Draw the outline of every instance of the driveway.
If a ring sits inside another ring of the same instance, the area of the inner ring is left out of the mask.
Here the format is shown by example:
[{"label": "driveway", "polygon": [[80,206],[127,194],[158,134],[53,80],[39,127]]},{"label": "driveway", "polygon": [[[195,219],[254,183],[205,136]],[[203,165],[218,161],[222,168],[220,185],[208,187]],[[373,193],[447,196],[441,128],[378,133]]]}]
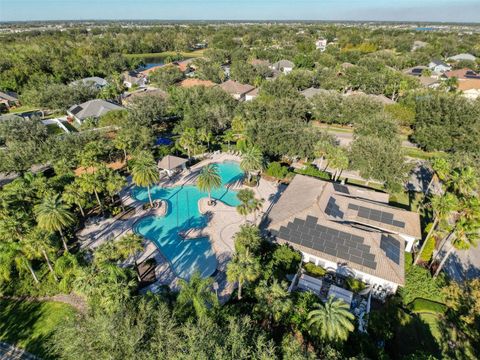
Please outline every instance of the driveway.
[{"label": "driveway", "polygon": [[445,265],[444,270],[453,280],[461,282],[462,281],[480,277],[480,246],[466,250],[455,250],[450,256]]}]

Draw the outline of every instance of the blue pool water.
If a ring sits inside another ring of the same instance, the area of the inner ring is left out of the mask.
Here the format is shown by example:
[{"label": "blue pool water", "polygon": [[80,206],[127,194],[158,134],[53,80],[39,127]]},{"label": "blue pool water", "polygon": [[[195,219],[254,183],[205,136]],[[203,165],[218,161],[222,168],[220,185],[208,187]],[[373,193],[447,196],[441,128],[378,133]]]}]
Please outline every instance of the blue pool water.
[{"label": "blue pool water", "polygon": [[[134,226],[134,231],[154,242],[171,264],[175,272],[179,277],[188,279],[197,269],[204,278],[211,275],[216,271],[217,260],[208,238],[201,238],[193,240],[184,240],[178,233],[193,228],[204,228],[207,224],[207,218],[199,212],[198,203],[200,199],[208,196],[208,194],[200,191],[193,185],[188,185],[170,188],[155,187],[151,189],[152,198],[166,200],[168,204],[167,214],[163,217],[157,217],[151,216],[140,219]],[[238,163],[234,162],[217,163],[222,182],[222,188],[212,191],[212,197],[230,206],[235,206],[239,204],[235,191],[229,190],[228,185],[242,179],[243,175]],[[149,202],[147,189],[137,187],[132,190],[132,195],[137,199],[144,202]]]}]

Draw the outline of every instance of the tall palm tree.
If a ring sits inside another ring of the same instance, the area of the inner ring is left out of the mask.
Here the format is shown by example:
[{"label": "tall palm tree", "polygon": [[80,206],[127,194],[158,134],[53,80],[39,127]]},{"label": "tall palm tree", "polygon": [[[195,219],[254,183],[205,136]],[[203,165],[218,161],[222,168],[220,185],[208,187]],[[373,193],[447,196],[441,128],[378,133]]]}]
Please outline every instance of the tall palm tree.
[{"label": "tall palm tree", "polygon": [[192,153],[196,152],[199,148],[198,140],[199,142],[197,131],[193,128],[188,128],[183,131],[178,140],[178,144],[179,146],[187,151],[188,157],[190,160]]},{"label": "tall palm tree", "polygon": [[201,171],[197,179],[197,186],[200,191],[208,193],[209,203],[211,205],[211,192],[213,189],[217,189],[221,187],[222,183],[221,182],[221,178],[218,170],[218,166],[215,164],[209,164],[204,166]]},{"label": "tall palm tree", "polygon": [[255,295],[257,302],[253,310],[262,314],[262,318],[269,318],[270,323],[273,322],[277,323],[284,317],[292,311],[292,301],[289,296],[285,283],[281,283],[274,279],[270,286],[265,279],[255,288]]},{"label": "tall palm tree", "polygon": [[55,248],[51,242],[50,236],[43,231],[38,228],[34,228],[33,230],[28,233],[22,241],[23,246],[27,249],[27,251],[33,255],[37,258],[43,257],[44,258],[51,273],[56,281],[58,281],[57,277],[50,260],[50,256],[55,253]]},{"label": "tall palm tree", "polygon": [[261,272],[259,260],[255,257],[248,251],[243,252],[235,254],[232,260],[228,263],[227,268],[227,280],[230,282],[238,282],[238,292],[237,297],[240,301],[242,297],[242,287],[244,283],[248,281],[250,282],[255,280],[259,277]]},{"label": "tall palm tree", "polygon": [[240,190],[239,190],[236,196],[240,201],[241,203],[236,207],[237,211],[240,215],[244,216],[244,220],[246,224],[247,221],[247,216],[251,213],[253,212],[252,201],[255,199],[253,190],[249,189],[242,189]]},{"label": "tall palm tree", "polygon": [[241,169],[246,173],[248,178],[248,182],[251,182],[251,172],[255,171],[259,171],[263,170],[264,164],[264,160],[263,155],[259,148],[252,145],[245,148],[242,154],[242,159],[240,165]]},{"label": "tall palm tree", "polygon": [[191,277],[189,281],[182,279],[180,279],[178,283],[180,287],[180,290],[177,301],[184,306],[193,306],[193,307],[198,318],[204,317],[207,313],[209,308],[216,306],[218,302],[216,295],[212,290],[213,278],[210,277],[206,278],[202,278],[199,272],[195,272]]},{"label": "tall palm tree", "polygon": [[106,171],[106,167],[100,167],[100,169],[97,169],[93,172],[87,172],[81,175],[75,180],[78,184],[81,190],[82,191],[89,194],[94,194],[98,204],[103,213],[103,205],[99,195],[100,192],[104,191],[104,174]]},{"label": "tall palm tree", "polygon": [[327,158],[331,167],[335,169],[335,172],[332,177],[333,181],[338,181],[343,170],[347,168],[349,164],[349,160],[346,151],[339,147],[333,147],[331,152],[327,153]]},{"label": "tall palm tree", "polygon": [[58,231],[60,233],[64,248],[68,253],[68,249],[62,229],[74,223],[74,218],[67,206],[63,203],[58,195],[49,195],[44,198],[43,202],[35,206],[34,210],[36,215],[37,223],[40,228],[50,232]]},{"label": "tall palm tree", "polygon": [[79,209],[81,213],[82,217],[85,217],[84,207],[86,204],[86,198],[87,194],[82,190],[78,182],[73,182],[73,183],[66,185],[62,194],[62,198],[66,203],[70,205],[75,204]]},{"label": "tall palm tree", "polygon": [[439,222],[447,220],[450,215],[458,208],[458,199],[451,193],[446,193],[443,195],[438,195],[434,196],[431,200],[431,205],[434,216],[434,220],[430,229],[427,235],[415,261],[415,264],[417,264],[420,258],[427,241],[435,230]]},{"label": "tall palm tree", "polygon": [[31,260],[34,259],[36,254],[30,251],[29,247],[24,247],[19,241],[0,241],[0,279],[7,281],[11,281],[11,272],[12,268],[16,268],[19,271],[28,270],[33,278],[35,283],[39,283],[38,278],[31,264]]},{"label": "tall palm tree", "polygon": [[213,137],[213,136],[212,132],[205,128],[201,128],[198,132],[198,136],[199,140],[207,143],[207,150],[209,150],[211,141],[212,141]]},{"label": "tall palm tree", "polygon": [[353,319],[354,321],[354,315],[349,310],[349,306],[341,299],[336,300],[332,297],[330,297],[324,305],[318,304],[316,305],[317,309],[311,311],[308,315],[308,324],[312,332],[317,334],[321,339],[329,341],[345,341],[348,337],[349,333],[354,330]]},{"label": "tall palm tree", "polygon": [[114,202],[114,197],[125,185],[126,187],[126,181],[124,177],[119,174],[115,172],[111,172],[108,177],[107,177],[105,186],[106,190],[110,196],[111,197],[112,205]]},{"label": "tall palm tree", "polygon": [[60,279],[59,288],[66,293],[70,292],[77,277],[82,271],[77,259],[73,254],[68,253],[64,253],[55,261],[54,268],[55,272]]},{"label": "tall palm tree", "polygon": [[159,181],[159,175],[157,165],[153,156],[150,152],[146,151],[140,151],[136,156],[132,168],[132,179],[136,186],[147,187],[148,196],[149,198],[150,204],[153,208],[153,203],[151,195],[150,187]]},{"label": "tall palm tree", "polygon": [[258,223],[257,222],[257,213],[262,210],[264,202],[264,199],[260,199],[254,198],[251,202],[251,208],[254,214],[254,224]]},{"label": "tall palm tree", "polygon": [[467,167],[460,170],[455,170],[451,175],[450,184],[451,188],[460,195],[465,197],[471,195],[478,187],[478,179],[477,175],[472,167]]},{"label": "tall palm tree", "polygon": [[245,253],[246,251],[250,251],[253,254],[257,253],[260,248],[262,240],[259,228],[255,226],[251,225],[241,225],[239,230],[234,236],[234,244],[236,253]]}]

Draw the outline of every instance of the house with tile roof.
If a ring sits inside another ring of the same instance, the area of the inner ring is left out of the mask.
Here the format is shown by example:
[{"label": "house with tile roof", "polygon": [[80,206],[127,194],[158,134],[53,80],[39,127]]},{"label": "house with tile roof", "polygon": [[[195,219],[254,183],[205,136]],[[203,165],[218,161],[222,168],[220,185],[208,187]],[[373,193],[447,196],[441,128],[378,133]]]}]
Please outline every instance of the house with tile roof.
[{"label": "house with tile roof", "polygon": [[404,285],[404,253],[411,250],[414,242],[421,237],[420,218],[416,213],[390,206],[388,194],[342,184],[329,182],[297,174],[290,184],[277,201],[266,214],[261,225],[269,235],[271,240],[281,244],[288,244],[301,252],[304,262],[312,262],[334,272],[346,272],[368,284],[380,286],[389,293],[394,293],[398,287]]},{"label": "house with tile roof", "polygon": [[71,85],[78,85],[91,86],[100,89],[108,85],[108,81],[103,78],[96,76],[94,77],[89,77],[78,80],[72,82]]},{"label": "house with tile roof", "polygon": [[16,93],[7,91],[5,92],[0,91],[0,110],[3,108],[7,110],[8,110],[12,107],[16,107],[20,105],[20,102]]},{"label": "house with tile roof", "polygon": [[279,61],[274,63],[269,67],[273,70],[279,71],[285,73],[283,74],[287,74],[291,72],[295,66],[294,63],[288,60],[281,60]]},{"label": "house with tile roof", "polygon": [[219,89],[220,88],[231,95],[231,96],[237,100],[241,101],[245,101],[246,94],[250,92],[256,88],[252,86],[247,84],[243,84],[239,82],[230,79],[219,85]]}]

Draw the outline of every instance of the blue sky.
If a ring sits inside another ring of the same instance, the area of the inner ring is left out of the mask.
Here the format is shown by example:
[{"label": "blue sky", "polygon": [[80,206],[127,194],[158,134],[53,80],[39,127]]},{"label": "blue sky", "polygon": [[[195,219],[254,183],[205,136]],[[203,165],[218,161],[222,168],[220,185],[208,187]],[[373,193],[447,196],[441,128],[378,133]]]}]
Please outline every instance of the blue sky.
[{"label": "blue sky", "polygon": [[407,21],[437,21],[480,22],[480,0],[319,0],[0,0],[0,21],[37,20],[53,20],[126,19],[193,20],[271,20],[384,20]]}]

